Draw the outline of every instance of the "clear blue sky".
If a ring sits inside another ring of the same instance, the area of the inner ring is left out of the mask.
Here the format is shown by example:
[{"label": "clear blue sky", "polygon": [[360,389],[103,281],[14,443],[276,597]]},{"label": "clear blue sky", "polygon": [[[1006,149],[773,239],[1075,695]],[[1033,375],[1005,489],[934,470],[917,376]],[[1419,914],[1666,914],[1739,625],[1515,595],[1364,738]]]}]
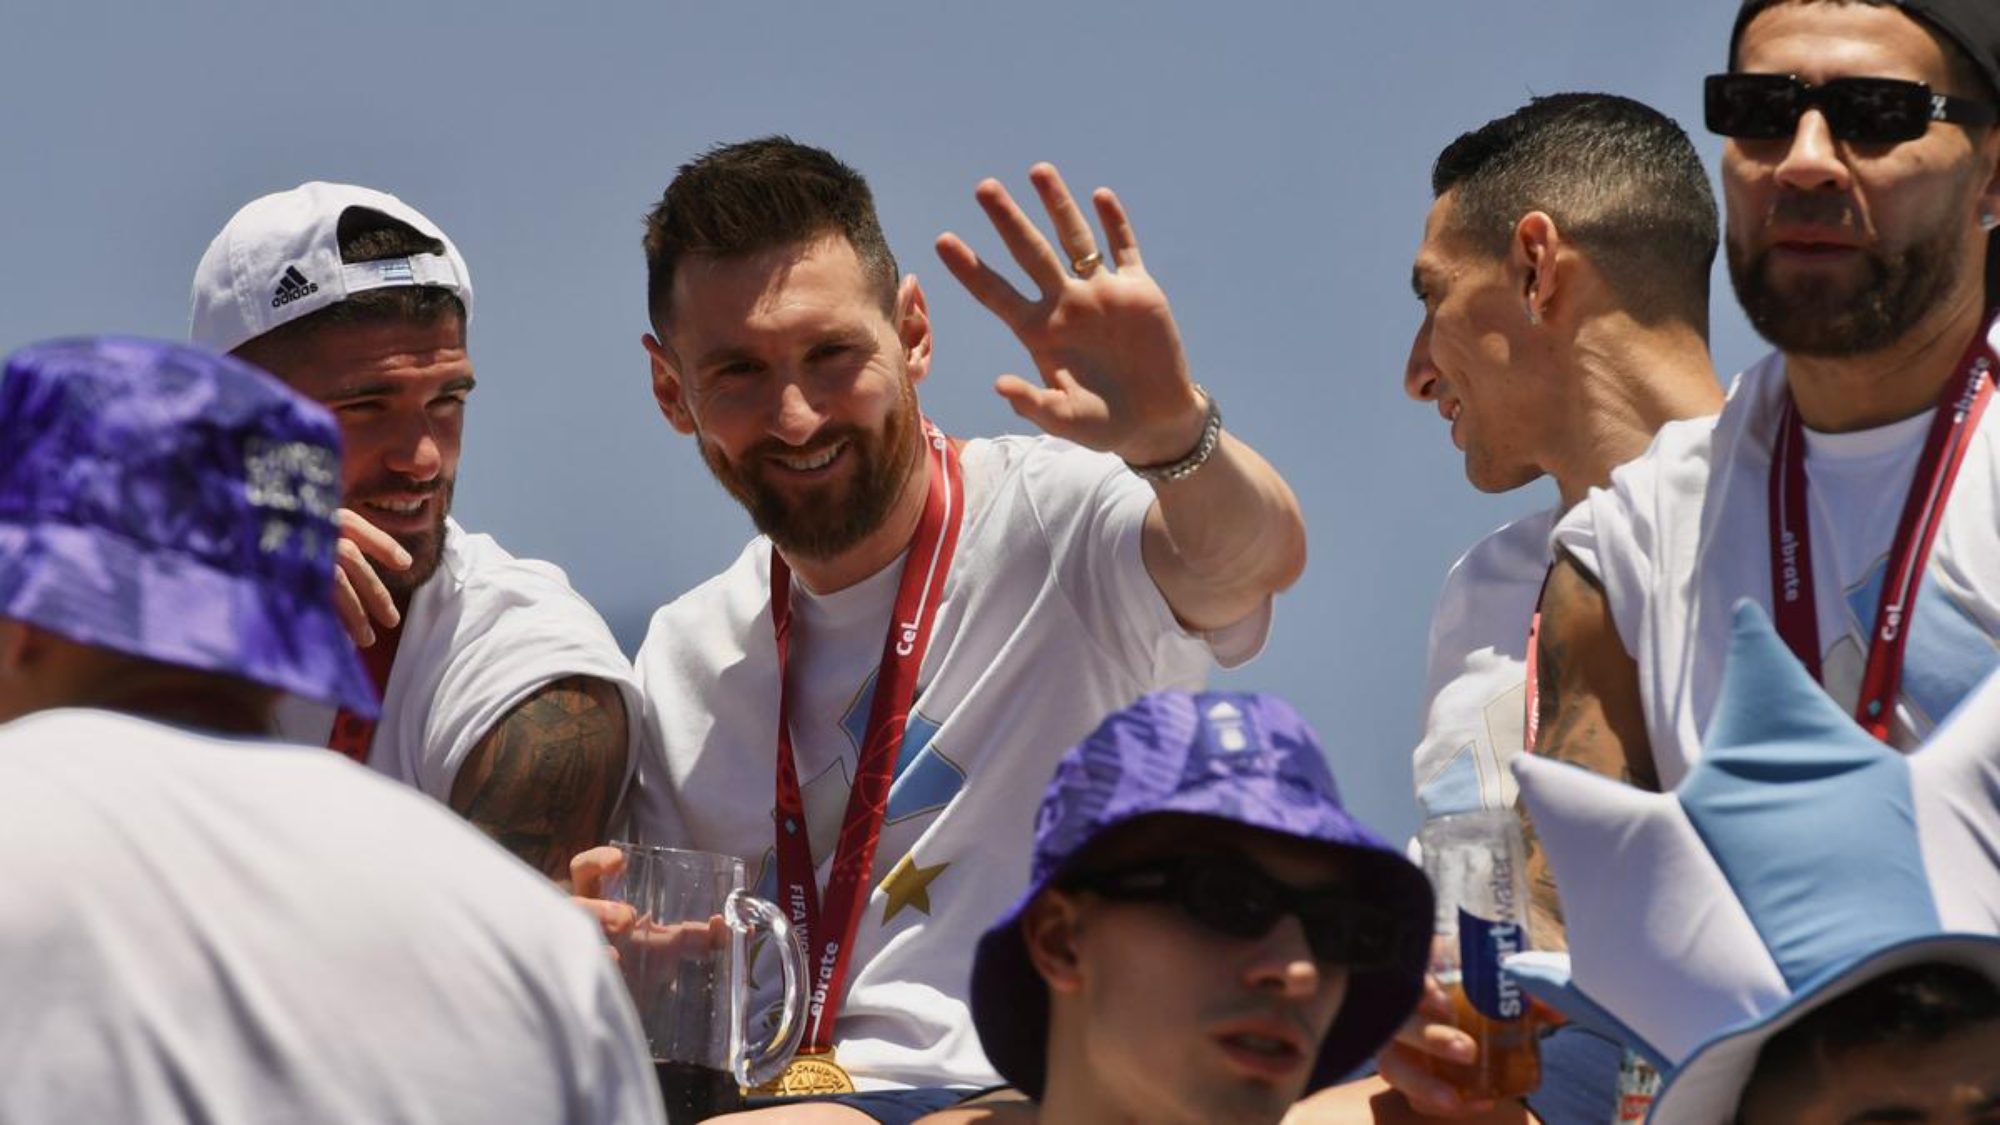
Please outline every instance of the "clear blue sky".
[{"label": "clear blue sky", "polygon": [[[1404,399],[1399,380],[1418,312],[1406,279],[1427,206],[1430,161],[1451,138],[1542,93],[1601,89],[1643,99],[1688,125],[1712,168],[1720,144],[1699,131],[1699,77],[1722,66],[1733,0],[1665,4],[1592,0],[1389,0],[1383,3],[730,3],[264,3],[129,5],[10,3],[0,83],[0,348],[58,334],[107,330],[184,337],[191,270],[214,231],[248,198],[315,178],[353,181],[397,193],[442,224],[469,258],[479,297],[470,346],[481,384],[469,417],[456,513],[518,554],[558,561],[633,648],[652,609],[728,563],[750,527],[651,403],[645,359],[640,219],[680,163],[712,143],[780,131],[830,148],[871,177],[892,247],[929,292],[939,356],[922,394],[929,414],[961,436],[1019,428],[989,385],[1025,362],[1012,338],[956,286],[929,249],[939,231],[956,229],[987,255],[1004,257],[970,197],[980,176],[1000,175],[1021,195],[1033,161],[1055,160],[1075,189],[1116,186],[1133,215],[1149,266],[1173,301],[1197,374],[1225,406],[1230,427],[1275,462],[1302,496],[1313,539],[1307,577],[1281,600],[1277,633],[1262,659],[1224,684],[1277,691],[1298,703],[1326,740],[1350,803],[1389,833],[1415,827],[1408,754],[1416,735],[1426,626],[1441,575],[1466,545],[1504,520],[1554,500],[1546,482],[1497,498],[1472,492],[1435,410]],[[1718,271],[1714,346],[1719,369],[1736,371],[1761,352]]]}]

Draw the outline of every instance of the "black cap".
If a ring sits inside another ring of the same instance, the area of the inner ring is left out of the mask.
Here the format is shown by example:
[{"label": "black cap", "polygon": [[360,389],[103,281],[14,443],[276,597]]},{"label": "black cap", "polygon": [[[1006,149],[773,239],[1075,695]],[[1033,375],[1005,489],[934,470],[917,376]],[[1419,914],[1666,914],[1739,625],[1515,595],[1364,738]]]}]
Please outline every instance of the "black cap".
[{"label": "black cap", "polygon": [[[2000,3],[1995,0],[1888,0],[1891,4],[1926,24],[1962,49],[1980,71],[1988,84],[1987,100],[2000,102]],[[1740,39],[1748,23],[1759,13],[1778,4],[1783,0],[1744,0],[1730,39],[1729,65],[1733,68]]]}]

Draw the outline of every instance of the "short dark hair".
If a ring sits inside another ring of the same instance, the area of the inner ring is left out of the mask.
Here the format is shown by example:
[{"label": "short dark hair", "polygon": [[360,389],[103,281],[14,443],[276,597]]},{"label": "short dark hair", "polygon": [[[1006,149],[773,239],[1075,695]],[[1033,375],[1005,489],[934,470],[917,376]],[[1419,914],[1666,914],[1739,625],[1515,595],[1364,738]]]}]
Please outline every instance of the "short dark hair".
[{"label": "short dark hair", "polygon": [[[456,294],[442,287],[401,285],[363,291],[273,329],[238,346],[233,352],[255,362],[267,358],[322,328],[356,324],[405,323],[428,326],[450,317],[458,322],[462,339],[466,322],[464,305]],[[350,264],[446,252],[443,243],[384,213],[362,207],[349,207],[341,215],[335,232],[342,262]]]},{"label": "short dark hair", "polygon": [[1649,324],[1662,317],[1679,318],[1706,333],[1710,272],[1719,241],[1717,211],[1707,174],[1691,141],[1675,121],[1639,102],[1612,94],[1566,93],[1536,98],[1516,111],[1458,137],[1440,153],[1431,175],[1434,196],[1454,195],[1452,228],[1486,253],[1503,256],[1520,218],[1537,209],[1549,215],[1563,235],[1581,248],[1634,317]]},{"label": "short dark hair", "polygon": [[645,221],[644,242],[649,313],[656,331],[663,331],[669,319],[674,275],[682,259],[692,254],[735,259],[773,248],[840,234],[851,245],[870,280],[879,290],[885,315],[893,315],[899,272],[880,225],[870,189],[862,175],[824,150],[776,135],[711,148],[681,167]]},{"label": "short dark hair", "polygon": [[1747,0],[1739,12],[1730,44],[1729,69],[1735,70],[1742,33],[1756,16],[1769,9],[1787,3],[1835,3],[1894,8],[1918,23],[1943,46],[1952,90],[1943,92],[1993,103],[2000,102],[2000,93],[1989,74],[1989,68],[1981,66],[1969,52],[1965,44],[1953,35],[1944,31],[1920,12],[1909,10],[1896,0]]},{"label": "short dark hair", "polygon": [[1762,1047],[1742,1099],[1746,1106],[1754,1094],[1811,1085],[1813,1076],[1855,1050],[1892,1043],[1919,1045],[1932,1044],[1966,1027],[2000,1018],[2000,984],[1982,973],[1960,964],[1925,962],[1888,973],[1835,998],[1768,1040]]}]

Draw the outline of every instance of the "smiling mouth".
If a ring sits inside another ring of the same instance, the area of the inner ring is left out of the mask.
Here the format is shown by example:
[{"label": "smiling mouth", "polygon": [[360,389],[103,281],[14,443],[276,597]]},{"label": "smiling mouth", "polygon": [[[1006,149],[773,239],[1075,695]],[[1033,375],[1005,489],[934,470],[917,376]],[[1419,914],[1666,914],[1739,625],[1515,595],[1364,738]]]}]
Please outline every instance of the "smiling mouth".
[{"label": "smiling mouth", "polygon": [[770,459],[782,467],[793,472],[808,473],[823,469],[834,462],[847,447],[848,442],[844,439],[836,441],[817,451],[794,455],[772,455]]},{"label": "smiling mouth", "polygon": [[420,511],[429,502],[429,496],[411,501],[371,500],[362,502],[364,507],[399,515],[409,515]]}]

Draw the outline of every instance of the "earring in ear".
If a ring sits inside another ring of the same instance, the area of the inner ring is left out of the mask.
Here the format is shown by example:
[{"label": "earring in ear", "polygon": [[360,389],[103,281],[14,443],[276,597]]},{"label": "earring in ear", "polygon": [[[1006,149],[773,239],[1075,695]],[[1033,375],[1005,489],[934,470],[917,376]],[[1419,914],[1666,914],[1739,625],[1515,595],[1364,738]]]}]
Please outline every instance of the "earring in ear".
[{"label": "earring in ear", "polygon": [[1981,212],[1979,219],[1979,224],[1983,230],[1991,231],[2000,226],[2000,217],[1996,217],[1992,212]]},{"label": "earring in ear", "polygon": [[1541,318],[1534,308],[1530,306],[1525,309],[1527,322],[1531,325],[1539,325]]}]

